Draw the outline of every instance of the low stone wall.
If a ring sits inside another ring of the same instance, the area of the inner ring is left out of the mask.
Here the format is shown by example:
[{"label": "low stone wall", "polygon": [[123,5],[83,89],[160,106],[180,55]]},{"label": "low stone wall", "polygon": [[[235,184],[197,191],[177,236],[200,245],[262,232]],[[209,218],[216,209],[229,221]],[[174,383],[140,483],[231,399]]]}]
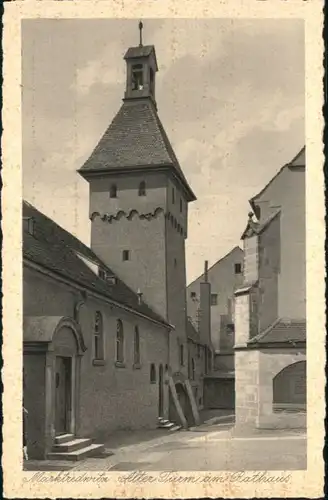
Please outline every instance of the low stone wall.
[{"label": "low stone wall", "polygon": [[255,350],[243,350],[235,352],[235,413],[236,417],[235,426],[243,428],[248,427],[252,428],[256,427],[258,412],[259,369],[259,352]]},{"label": "low stone wall", "polygon": [[291,413],[287,411],[277,413],[274,411],[273,396],[273,378],[286,367],[298,362],[306,360],[305,350],[290,348],[282,348],[280,349],[266,349],[260,350],[254,349],[236,350],[235,355],[235,375],[236,407],[235,411],[236,415],[236,431],[242,433],[248,429],[293,429],[306,428],[306,412]]}]

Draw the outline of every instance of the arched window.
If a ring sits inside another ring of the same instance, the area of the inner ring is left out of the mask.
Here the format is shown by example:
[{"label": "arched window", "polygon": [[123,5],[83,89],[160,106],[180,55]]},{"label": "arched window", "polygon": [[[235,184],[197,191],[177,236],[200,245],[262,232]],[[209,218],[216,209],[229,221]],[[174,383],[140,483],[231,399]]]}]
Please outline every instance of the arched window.
[{"label": "arched window", "polygon": [[116,360],[119,364],[124,362],[124,337],[123,324],[121,320],[117,320],[116,343]]},{"label": "arched window", "polygon": [[156,371],[155,364],[152,363],[150,367],[150,382],[152,383],[156,383]]},{"label": "arched window", "polygon": [[103,360],[104,358],[104,351],[103,326],[103,322],[101,313],[98,310],[95,314],[94,331],[94,359],[99,360]]},{"label": "arched window", "polygon": [[146,185],[145,181],[141,181],[139,185],[139,196],[146,196]]},{"label": "arched window", "polygon": [[142,90],[143,88],[143,65],[141,64],[134,64],[132,67],[132,90]]},{"label": "arched window", "polygon": [[112,184],[110,187],[110,198],[117,198],[117,188],[116,184]]},{"label": "arched window", "polygon": [[191,363],[191,374],[192,380],[195,380],[195,365],[194,358],[192,358]]},{"label": "arched window", "polygon": [[140,365],[140,337],[139,330],[138,326],[135,326],[134,337],[134,364],[136,365]]}]

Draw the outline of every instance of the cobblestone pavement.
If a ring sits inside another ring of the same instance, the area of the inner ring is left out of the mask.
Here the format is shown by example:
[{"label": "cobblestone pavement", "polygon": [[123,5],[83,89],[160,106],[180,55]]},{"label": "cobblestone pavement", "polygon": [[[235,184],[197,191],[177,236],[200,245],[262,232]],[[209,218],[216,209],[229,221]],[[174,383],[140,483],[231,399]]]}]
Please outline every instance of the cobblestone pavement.
[{"label": "cobblestone pavement", "polygon": [[224,470],[299,470],[306,469],[306,436],[299,432],[285,431],[271,432],[245,437],[233,437],[230,427],[214,425],[204,427],[191,431],[182,431],[159,437],[149,441],[120,448],[115,450],[114,455],[104,459],[91,458],[77,464],[73,470],[94,471],[168,471],[177,470],[181,471]]}]

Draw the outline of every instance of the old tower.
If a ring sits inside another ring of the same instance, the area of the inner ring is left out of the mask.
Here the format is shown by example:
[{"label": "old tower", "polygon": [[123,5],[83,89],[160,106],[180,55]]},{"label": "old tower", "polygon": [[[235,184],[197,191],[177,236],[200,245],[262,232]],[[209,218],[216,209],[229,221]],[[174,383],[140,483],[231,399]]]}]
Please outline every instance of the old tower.
[{"label": "old tower", "polygon": [[91,248],[123,280],[151,307],[175,327],[170,336],[170,365],[173,371],[187,372],[186,322],[186,293],[185,240],[187,236],[188,205],[195,197],[184,175],[157,113],[155,86],[156,73],[158,69],[154,46],[143,46],[142,41],[142,23],[140,23],[140,46],[129,48],[124,57],[126,64],[126,87],[121,107],[91,155],[78,172],[90,183]]}]

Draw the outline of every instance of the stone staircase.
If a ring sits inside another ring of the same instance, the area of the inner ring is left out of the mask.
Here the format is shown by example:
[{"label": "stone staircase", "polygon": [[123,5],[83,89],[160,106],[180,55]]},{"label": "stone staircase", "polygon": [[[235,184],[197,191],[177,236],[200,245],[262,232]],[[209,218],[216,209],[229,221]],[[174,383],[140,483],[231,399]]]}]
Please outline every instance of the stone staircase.
[{"label": "stone staircase", "polygon": [[167,420],[162,417],[159,417],[158,420],[158,428],[163,429],[165,429],[171,432],[174,432],[179,430],[183,427],[178,425],[177,425],[174,423]]},{"label": "stone staircase", "polygon": [[88,438],[78,438],[72,434],[64,434],[56,437],[54,445],[51,452],[49,453],[47,458],[50,460],[60,460],[75,461],[82,460],[94,456],[100,456],[105,450],[103,444],[93,444],[92,439]]}]

